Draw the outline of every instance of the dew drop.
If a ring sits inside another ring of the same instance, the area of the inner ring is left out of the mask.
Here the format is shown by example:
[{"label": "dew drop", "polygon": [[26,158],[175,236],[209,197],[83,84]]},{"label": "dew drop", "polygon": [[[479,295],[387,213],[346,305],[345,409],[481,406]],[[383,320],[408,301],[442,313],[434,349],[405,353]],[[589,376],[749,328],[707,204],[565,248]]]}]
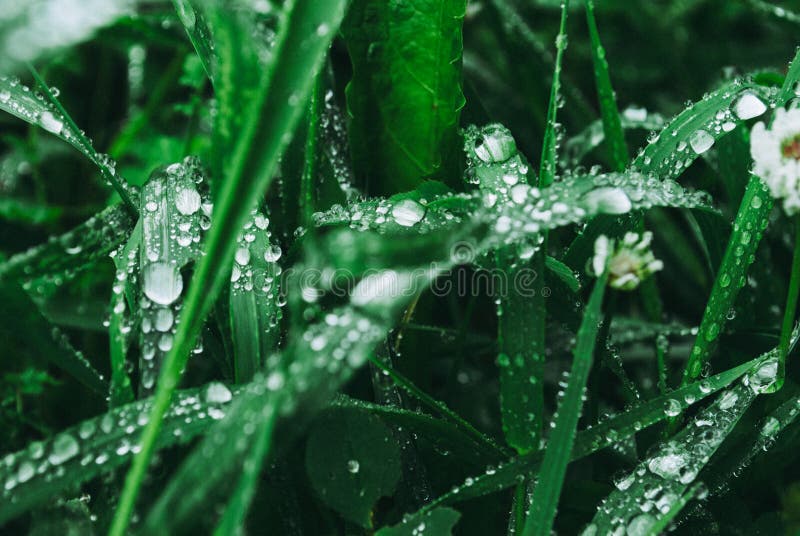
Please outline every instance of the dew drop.
[{"label": "dew drop", "polygon": [[181,294],[183,287],[183,282],[182,277],[177,268],[167,263],[161,262],[149,264],[145,269],[143,276],[143,289],[146,296],[154,302],[163,305],[168,305],[174,302]]},{"label": "dew drop", "polygon": [[766,112],[767,108],[766,104],[752,92],[746,92],[734,103],[734,112],[739,119],[745,120],[757,117]]}]

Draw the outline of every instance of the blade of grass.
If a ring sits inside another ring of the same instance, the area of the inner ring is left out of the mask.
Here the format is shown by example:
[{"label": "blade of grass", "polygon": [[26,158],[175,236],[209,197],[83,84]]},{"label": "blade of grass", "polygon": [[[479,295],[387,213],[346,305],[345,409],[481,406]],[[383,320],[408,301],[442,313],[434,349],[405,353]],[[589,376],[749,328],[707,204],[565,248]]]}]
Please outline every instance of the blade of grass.
[{"label": "blade of grass", "polygon": [[592,366],[595,348],[603,318],[602,305],[609,273],[605,269],[596,282],[586,307],[581,325],[577,334],[572,367],[567,384],[557,410],[555,420],[555,426],[547,444],[542,463],[542,470],[534,487],[531,508],[522,533],[525,536],[550,535],[568,464],[571,457],[588,378]]},{"label": "blade of grass", "polygon": [[[668,418],[664,410],[666,403],[684,409],[727,387],[764,360],[763,356],[704,380],[679,389],[667,395],[657,397],[577,433],[570,460],[574,461],[631,437],[636,433]],[[417,519],[426,512],[438,506],[457,503],[500,491],[516,485],[519,481],[519,475],[535,473],[542,465],[543,451],[538,451],[520,457],[495,467],[490,471],[467,478],[464,484],[455,487],[449,492],[439,497],[412,515],[407,519]]]},{"label": "blade of grass", "polygon": [[[153,399],[145,399],[116,408],[107,413],[84,421],[41,442],[34,442],[25,449],[6,456],[0,466],[0,525],[32,508],[58,496],[71,486],[85,482],[125,464],[134,454],[138,434],[146,424],[141,416],[147,415],[153,404]],[[213,383],[203,387],[178,392],[165,416],[164,433],[159,437],[158,448],[185,443],[202,434],[229,411],[230,401],[235,394],[221,384]],[[35,472],[43,464],[56,467],[57,471]]]},{"label": "blade of grass", "polygon": [[[30,71],[39,88],[41,89],[55,112],[48,110],[38,110],[36,120],[39,125],[46,130],[60,137],[78,149],[93,163],[97,166],[107,184],[111,185],[120,197],[127,210],[134,216],[138,215],[138,208],[136,204],[137,190],[128,185],[126,181],[116,173],[116,165],[108,156],[97,153],[91,142],[66,111],[44,80],[40,76],[36,69],[30,66]],[[29,99],[28,102],[36,102],[37,98]],[[13,115],[26,119],[17,114]]]},{"label": "blade of grass", "polygon": [[122,536],[126,530],[161,427],[163,416],[179,380],[189,352],[222,285],[236,244],[236,238],[249,213],[270,182],[278,159],[302,114],[303,105],[314,82],[307,73],[317,71],[344,13],[345,0],[329,0],[321,3],[300,0],[296,3],[288,2],[286,14],[287,20],[279,35],[273,62],[265,75],[258,97],[254,102],[236,146],[231,168],[215,201],[214,218],[207,235],[204,255],[198,265],[186,297],[182,323],[176,332],[172,348],[163,365],[149,422],[142,435],[141,450],[136,457],[128,474],[110,532],[111,536]]},{"label": "blade of grass", "polygon": [[629,154],[622,127],[614,90],[611,82],[605,50],[601,42],[594,13],[594,0],[584,0],[592,53],[591,54],[595,80],[599,99],[601,115],[606,142],[611,155],[612,167],[613,171],[622,171],[627,167],[629,160]]}]

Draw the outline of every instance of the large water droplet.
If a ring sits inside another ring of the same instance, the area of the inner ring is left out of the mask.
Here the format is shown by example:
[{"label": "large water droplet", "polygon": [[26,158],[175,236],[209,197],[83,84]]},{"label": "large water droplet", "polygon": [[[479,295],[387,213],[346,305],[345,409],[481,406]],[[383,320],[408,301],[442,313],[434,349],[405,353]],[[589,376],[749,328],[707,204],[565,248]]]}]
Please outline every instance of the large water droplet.
[{"label": "large water droplet", "polygon": [[54,442],[52,448],[53,449],[48,458],[51,464],[57,465],[70,459],[77,455],[79,451],[79,445],[76,439],[72,436],[68,434],[62,434],[57,437]]},{"label": "large water droplet", "polygon": [[221,383],[217,382],[212,382],[206,387],[205,398],[208,403],[228,403],[232,398],[232,394],[228,387]]},{"label": "large water droplet", "polygon": [[689,139],[689,143],[696,154],[702,154],[709,150],[714,145],[715,141],[713,137],[705,130],[701,129],[692,133]]},{"label": "large water droplet", "polygon": [[484,128],[481,136],[475,143],[474,150],[479,159],[486,163],[501,163],[506,161],[516,154],[516,145],[514,139],[506,129],[500,125],[491,125]]},{"label": "large water droplet", "polygon": [[58,118],[52,113],[49,111],[44,111],[40,117],[40,123],[43,128],[48,131],[56,135],[60,134],[63,128],[63,121]]},{"label": "large water droplet", "polygon": [[145,268],[143,276],[143,289],[146,296],[154,302],[163,305],[168,305],[174,302],[181,294],[183,287],[183,281],[180,273],[175,266],[162,262],[157,262],[149,265]]},{"label": "large water droplet", "polygon": [[182,188],[177,194],[175,198],[175,203],[177,210],[182,214],[187,215],[191,215],[199,210],[201,202],[201,198],[198,192],[189,188]]},{"label": "large water droplet", "polygon": [[425,214],[425,208],[417,202],[411,199],[404,199],[395,204],[392,210],[392,215],[398,224],[405,227],[410,227],[422,220]]},{"label": "large water droplet", "polygon": [[623,214],[629,212],[632,207],[631,200],[623,190],[619,188],[607,187],[601,187],[587,193],[585,197],[585,202],[589,211],[594,213]]},{"label": "large water droplet", "polygon": [[742,120],[745,120],[757,117],[766,112],[767,108],[766,104],[757,96],[751,92],[746,92],[734,103],[734,111],[737,117]]}]

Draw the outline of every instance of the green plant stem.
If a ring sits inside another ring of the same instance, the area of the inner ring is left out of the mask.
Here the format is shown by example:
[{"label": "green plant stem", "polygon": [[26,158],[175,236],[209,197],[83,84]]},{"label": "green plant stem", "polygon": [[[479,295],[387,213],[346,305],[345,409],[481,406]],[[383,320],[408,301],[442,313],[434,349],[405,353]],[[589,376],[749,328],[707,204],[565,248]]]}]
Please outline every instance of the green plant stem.
[{"label": "green plant stem", "polygon": [[795,230],[795,241],[789,286],[780,337],[779,348],[779,367],[777,389],[781,387],[785,378],[785,367],[787,356],[788,356],[793,324],[796,312],[798,296],[800,292],[800,216],[794,216]]}]

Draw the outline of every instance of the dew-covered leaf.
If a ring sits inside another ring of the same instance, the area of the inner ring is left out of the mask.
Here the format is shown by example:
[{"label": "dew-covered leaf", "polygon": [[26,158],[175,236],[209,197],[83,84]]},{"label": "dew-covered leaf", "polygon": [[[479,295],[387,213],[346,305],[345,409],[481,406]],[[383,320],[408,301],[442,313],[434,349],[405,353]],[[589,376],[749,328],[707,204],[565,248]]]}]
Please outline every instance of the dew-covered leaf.
[{"label": "dew-covered leaf", "polygon": [[134,504],[151,458],[162,418],[204,322],[225,282],[226,275],[236,249],[238,235],[252,210],[272,179],[279,157],[290,140],[314,83],[314,77],[308,73],[317,73],[334,35],[343,17],[346,4],[343,0],[333,0],[319,5],[306,2],[290,3],[277,39],[273,58],[263,75],[259,90],[248,109],[243,127],[237,134],[230,166],[214,200],[214,219],[205,239],[204,254],[198,263],[186,295],[182,317],[163,367],[150,420],[143,433],[141,453],[135,458],[128,475],[112,525],[111,534],[122,536],[133,512]]},{"label": "dew-covered leaf", "polygon": [[56,286],[105,258],[125,241],[134,225],[134,220],[122,205],[114,205],[104,210],[69,232],[49,238],[46,242],[11,257],[0,265],[0,278],[21,281],[27,287],[34,288]]},{"label": "dew-covered leaf", "polygon": [[276,351],[280,336],[280,323],[282,316],[280,279],[281,269],[278,261],[281,256],[280,246],[270,240],[269,219],[255,210],[239,237],[239,245],[234,256],[234,265],[232,271],[229,303],[235,365],[234,369],[236,381],[243,382],[251,380],[255,372],[262,369],[268,356]]},{"label": "dew-covered leaf", "polygon": [[348,108],[351,115],[350,138],[355,170],[358,180],[366,180],[371,193],[386,194],[413,188],[423,179],[436,178],[452,183],[458,172],[458,122],[464,99],[461,88],[462,25],[466,7],[465,0],[416,0],[405,2],[394,0],[358,0],[352,3],[343,30],[353,66],[353,77],[347,89]]},{"label": "dew-covered leaf", "polygon": [[628,476],[617,481],[617,488],[602,504],[589,527],[594,525],[598,533],[609,533],[626,526],[628,531],[648,529],[658,523],[665,515],[675,516],[674,506],[683,502],[681,498],[735,426],[757,395],[769,389],[777,379],[777,354],[773,351],[767,354],[735,385],[720,395],[714,403],[701,412],[676,435],[663,441],[654,452],[639,464]]},{"label": "dew-covered leaf", "polygon": [[568,464],[572,455],[578,423],[581,414],[586,386],[593,362],[598,333],[603,322],[602,305],[608,279],[607,270],[597,280],[587,303],[582,322],[577,334],[572,366],[567,385],[559,402],[552,433],[550,435],[544,455],[541,470],[534,488],[530,511],[523,530],[523,535],[546,534],[551,532]]},{"label": "dew-covered leaf", "polygon": [[200,257],[201,239],[210,222],[211,206],[208,199],[203,199],[198,189],[203,181],[203,173],[196,159],[189,157],[182,162],[156,169],[142,189],[140,208],[142,232],[138,263],[142,295],[139,301],[141,320],[140,393],[151,393],[165,355],[172,347],[175,332],[179,324],[184,284],[182,270]]},{"label": "dew-covered leaf", "polygon": [[[138,437],[145,424],[153,402],[147,399],[114,409],[103,415],[87,420],[48,439],[31,443],[26,449],[0,458],[0,497],[0,525],[35,506],[57,496],[68,487],[84,482],[128,462],[138,448]],[[211,425],[225,415],[233,394],[224,384],[212,383],[202,388],[179,392],[166,413],[162,433],[159,437],[158,448],[187,442],[206,431]]]},{"label": "dew-covered leaf", "polygon": [[435,509],[412,521],[405,520],[396,525],[389,527],[385,527],[376,532],[376,536],[450,536],[454,527],[460,518],[460,512],[450,508],[442,507]]},{"label": "dew-covered leaf", "polygon": [[306,468],[311,484],[324,503],[340,513],[346,518],[368,529],[372,526],[370,513],[375,503],[380,497],[391,496],[401,476],[400,447],[390,429],[377,416],[343,407],[331,409],[319,415],[309,434],[306,446]]},{"label": "dew-covered leaf", "polygon": [[[631,437],[636,433],[666,419],[678,412],[723,389],[749,371],[763,359],[759,358],[704,380],[681,388],[638,405],[578,432],[570,460],[576,460]],[[439,497],[410,517],[415,518],[440,505],[452,504],[490,494],[512,487],[518,483],[521,475],[534,474],[542,465],[543,451],[537,451],[488,469],[482,474],[470,477],[447,493]]]}]

